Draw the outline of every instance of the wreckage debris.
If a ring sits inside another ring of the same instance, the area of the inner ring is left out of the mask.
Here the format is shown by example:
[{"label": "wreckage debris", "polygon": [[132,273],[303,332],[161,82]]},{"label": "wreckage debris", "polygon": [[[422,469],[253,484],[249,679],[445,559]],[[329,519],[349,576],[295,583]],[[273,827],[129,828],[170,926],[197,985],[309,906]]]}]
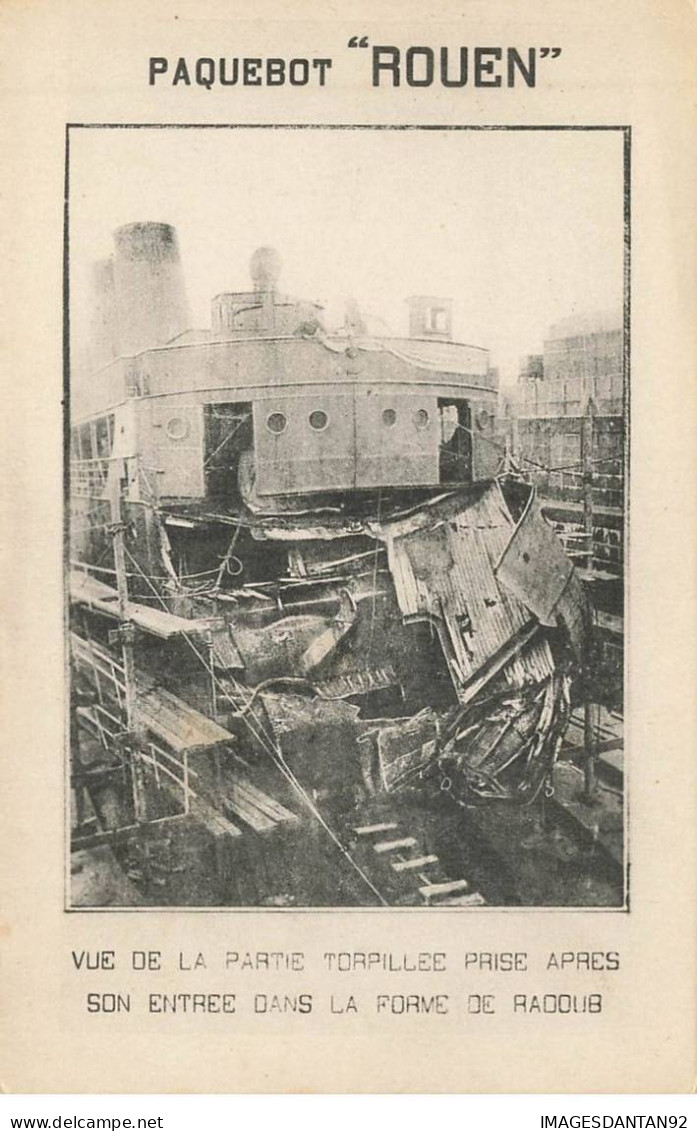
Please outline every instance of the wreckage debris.
[{"label": "wreckage debris", "polygon": [[[588,618],[579,579],[531,489],[504,472],[493,426],[496,390],[486,351],[450,341],[448,304],[442,338],[428,340],[428,300],[413,300],[414,336],[407,341],[326,334],[318,308],[277,295],[278,256],[263,248],[255,262],[255,291],[216,296],[211,335],[188,340],[175,355],[145,334],[127,368],[111,359],[138,429],[114,406],[73,430],[75,531],[70,583],[76,792],[96,799],[97,835],[115,843],[156,821],[196,821],[214,842],[215,901],[287,906],[314,897],[313,875],[297,895],[292,870],[316,835],[333,860],[344,902],[474,905],[484,896],[454,867],[446,869],[431,838],[393,818],[402,801],[451,807],[530,806],[547,793],[572,701],[574,680],[587,657]],[[123,230],[119,244],[148,251],[168,234],[143,225]],[[248,368],[258,379],[209,403],[200,381],[242,381]],[[107,798],[122,812],[119,834],[102,820]],[[169,234],[165,253],[174,285],[178,278],[178,251]],[[152,267],[146,254],[137,260],[145,285]]]},{"label": "wreckage debris", "polygon": [[[187,750],[187,772],[198,779],[185,804],[219,837],[235,839],[245,828],[261,836],[326,802],[338,813],[353,811],[363,797],[409,793],[446,796],[464,807],[497,801],[530,805],[548,784],[568,714],[574,653],[581,649],[585,615],[569,563],[532,502],[515,525],[499,483],[469,492],[452,492],[403,517],[366,520],[348,534],[343,525],[324,527],[320,540],[298,540],[296,522],[275,533],[288,548],[289,576],[246,583],[244,600],[217,602],[215,593],[206,595],[207,616],[184,619],[160,609],[132,607],[145,658],[153,637],[188,643],[203,662],[196,711],[156,682],[144,680],[137,716],[151,746],[140,762],[160,779]],[[101,738],[117,735],[121,680],[111,650],[75,632],[74,646],[80,670],[113,677],[116,691],[90,710],[91,731]],[[374,846],[375,853],[414,850],[390,862],[392,874],[422,873],[439,859],[406,836]],[[76,607],[113,617],[117,593],[104,583],[75,578]],[[444,893],[459,905],[477,903],[465,882],[446,880],[421,884],[417,893],[428,904]],[[255,769],[280,770],[283,785],[260,790],[248,776]],[[545,582],[528,565],[538,538],[545,555]],[[201,715],[207,684],[217,721]],[[245,778],[229,750],[238,750],[250,767]],[[207,744],[216,754],[202,761],[193,754]]]}]

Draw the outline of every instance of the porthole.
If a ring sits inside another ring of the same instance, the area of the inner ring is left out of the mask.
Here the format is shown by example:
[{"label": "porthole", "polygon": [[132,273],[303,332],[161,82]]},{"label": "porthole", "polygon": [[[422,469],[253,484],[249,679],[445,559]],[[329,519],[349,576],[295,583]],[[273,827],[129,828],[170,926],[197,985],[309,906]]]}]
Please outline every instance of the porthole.
[{"label": "porthole", "polygon": [[309,421],[310,425],[314,430],[319,431],[324,430],[328,424],[328,416],[323,410],[315,410],[310,414]]},{"label": "porthole", "polygon": [[476,415],[476,423],[478,428],[483,431],[488,428],[493,420],[493,414],[485,408],[481,408]]},{"label": "porthole", "polygon": [[189,433],[189,425],[188,421],[180,417],[172,417],[167,422],[165,426],[166,433],[169,439],[175,441],[180,441],[186,438]]},{"label": "porthole", "polygon": [[429,413],[424,409],[418,409],[414,415],[414,422],[417,429],[422,429],[427,427],[429,423]]},{"label": "porthole", "polygon": [[393,427],[396,423],[397,416],[395,410],[391,408],[387,408],[383,410],[382,417],[383,424],[387,427]]},{"label": "porthole", "polygon": [[277,435],[282,433],[286,429],[287,423],[287,418],[282,412],[273,412],[267,417],[266,424],[267,427],[270,432]]}]

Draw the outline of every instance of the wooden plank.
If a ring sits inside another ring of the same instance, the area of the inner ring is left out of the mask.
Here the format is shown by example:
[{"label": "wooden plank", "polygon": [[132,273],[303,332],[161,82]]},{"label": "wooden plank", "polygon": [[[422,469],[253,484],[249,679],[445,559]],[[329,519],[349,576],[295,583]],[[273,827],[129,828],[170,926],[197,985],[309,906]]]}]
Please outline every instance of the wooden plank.
[{"label": "wooden plank", "polygon": [[[152,608],[128,601],[126,609],[126,618],[131,621],[144,632],[164,639],[195,633],[205,633],[215,626],[207,619],[190,619],[177,616],[164,609]],[[87,605],[115,619],[119,619],[118,595],[115,589],[79,571],[70,571],[70,598],[74,603]]]},{"label": "wooden plank", "polygon": [[416,844],[416,838],[412,837],[405,837],[405,838],[389,841],[384,841],[374,844],[374,851],[380,854],[389,852],[404,848],[413,848]]},{"label": "wooden plank", "polygon": [[438,856],[431,854],[400,861],[396,861],[392,863],[392,868],[397,872],[402,872],[424,867],[438,862]]},{"label": "wooden plank", "polygon": [[469,887],[469,882],[461,878],[460,880],[450,881],[426,885],[419,888],[420,894],[428,901],[460,893],[464,893]]},{"label": "wooden plank", "polygon": [[390,831],[395,829],[399,826],[394,822],[385,822],[366,826],[355,827],[354,831],[358,836],[370,835],[376,833]]},{"label": "wooden plank", "polygon": [[254,785],[248,779],[235,779],[235,785],[241,795],[246,796],[262,811],[279,822],[294,821],[298,819],[297,814],[288,809],[275,799]]},{"label": "wooden plank", "polygon": [[242,830],[198,796],[191,799],[191,812],[200,823],[216,838],[227,836],[235,838],[243,835]]},{"label": "wooden plank", "polygon": [[234,816],[242,821],[256,832],[266,832],[276,827],[276,822],[250,801],[233,784],[222,798],[226,810],[231,810]]},{"label": "wooden plank", "polygon": [[167,745],[180,754],[187,750],[206,748],[235,742],[234,736],[220,725],[168,691],[160,688],[154,688],[139,696],[137,704],[137,713],[140,724],[162,739]]}]

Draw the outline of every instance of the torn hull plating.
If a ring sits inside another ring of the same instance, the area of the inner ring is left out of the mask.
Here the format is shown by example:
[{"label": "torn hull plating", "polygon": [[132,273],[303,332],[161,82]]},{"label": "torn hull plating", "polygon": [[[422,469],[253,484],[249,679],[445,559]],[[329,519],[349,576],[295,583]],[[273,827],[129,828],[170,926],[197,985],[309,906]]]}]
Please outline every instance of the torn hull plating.
[{"label": "torn hull plating", "polygon": [[[524,487],[494,482],[435,496],[406,512],[386,507],[359,515],[224,516],[160,509],[145,540],[126,514],[125,551],[130,585],[128,604],[121,608],[116,588],[76,569],[71,585],[77,725],[103,752],[90,771],[109,770],[129,785],[135,823],[173,810],[198,821],[222,844],[245,843],[245,854],[268,854],[268,837],[283,844],[309,825],[326,824],[339,853],[345,850],[346,830],[327,824],[328,811],[339,821],[384,797],[444,798],[457,808],[500,803],[531,805],[547,789],[569,710],[569,687],[583,649],[584,608],[572,569]],[[135,627],[133,645],[137,709],[128,726],[124,669],[116,645],[124,620]],[[196,570],[180,570],[191,545],[197,548]],[[258,889],[247,900],[265,902]],[[525,589],[528,564],[534,583]],[[362,883],[370,901],[372,880]]]}]

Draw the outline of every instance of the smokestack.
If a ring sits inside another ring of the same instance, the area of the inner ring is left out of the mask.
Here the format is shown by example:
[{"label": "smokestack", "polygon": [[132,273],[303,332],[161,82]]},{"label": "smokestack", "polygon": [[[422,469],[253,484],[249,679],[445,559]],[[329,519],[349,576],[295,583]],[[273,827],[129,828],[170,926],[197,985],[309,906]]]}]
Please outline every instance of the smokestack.
[{"label": "smokestack", "polygon": [[103,259],[94,263],[92,270],[89,333],[89,346],[88,369],[95,370],[107,364],[120,354],[113,259]]},{"label": "smokestack", "polygon": [[115,230],[114,278],[119,335],[120,353],[129,354],[167,342],[187,328],[190,320],[176,231],[169,223],[135,222]]}]

